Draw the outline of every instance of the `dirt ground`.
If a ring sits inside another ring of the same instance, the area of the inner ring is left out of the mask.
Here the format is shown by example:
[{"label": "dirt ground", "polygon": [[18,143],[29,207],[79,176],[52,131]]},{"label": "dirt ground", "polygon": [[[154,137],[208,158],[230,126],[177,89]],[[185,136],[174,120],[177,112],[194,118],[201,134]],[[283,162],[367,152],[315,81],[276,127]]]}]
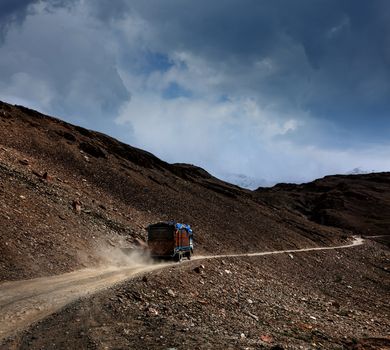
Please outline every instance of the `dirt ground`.
[{"label": "dirt ground", "polygon": [[[168,268],[176,264],[172,261],[158,261],[151,259],[142,251],[126,254],[120,251],[115,251],[118,255],[122,253],[121,259],[117,259],[117,265],[102,266],[95,268],[83,269],[65,274],[11,282],[5,282],[0,285],[0,307],[2,311],[0,315],[0,339],[4,339],[24,329],[33,323],[59,310],[69,303],[82,297],[110,287],[116,284],[147,272]],[[236,257],[236,258],[285,254],[291,254],[314,251],[349,249],[362,245],[365,241],[359,237],[355,237],[351,243],[342,246],[305,248],[296,250],[288,250],[261,252],[248,254],[197,256],[192,259],[202,261]]]},{"label": "dirt ground", "polygon": [[114,287],[73,303],[30,328],[25,332],[10,339],[3,345],[2,349],[62,349],[69,348],[92,349],[317,349],[390,349],[390,310],[388,299],[390,292],[390,254],[386,246],[368,240],[365,245],[346,249],[305,252],[257,257],[223,258],[193,261],[183,264],[175,264],[166,268],[140,276]]}]

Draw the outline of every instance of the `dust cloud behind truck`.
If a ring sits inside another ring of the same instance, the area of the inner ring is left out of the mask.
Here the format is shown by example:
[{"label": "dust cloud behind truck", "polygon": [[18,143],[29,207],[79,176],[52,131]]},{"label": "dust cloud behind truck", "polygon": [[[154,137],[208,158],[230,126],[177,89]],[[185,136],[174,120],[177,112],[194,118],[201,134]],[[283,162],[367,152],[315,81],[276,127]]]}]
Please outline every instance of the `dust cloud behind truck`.
[{"label": "dust cloud behind truck", "polygon": [[185,224],[181,224],[173,221],[168,222],[161,222],[147,226],[148,235],[147,236],[147,241],[150,253],[153,258],[172,259],[180,262],[184,256],[190,259],[193,253],[193,232],[190,226]]}]

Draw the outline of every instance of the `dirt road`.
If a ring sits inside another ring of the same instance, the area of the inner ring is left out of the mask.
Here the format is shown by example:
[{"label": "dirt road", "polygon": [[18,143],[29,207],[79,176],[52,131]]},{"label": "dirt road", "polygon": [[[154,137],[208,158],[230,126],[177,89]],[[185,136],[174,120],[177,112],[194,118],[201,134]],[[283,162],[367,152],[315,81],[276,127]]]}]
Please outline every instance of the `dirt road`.
[{"label": "dirt road", "polygon": [[[110,267],[94,269],[86,269],[56,276],[11,282],[4,282],[0,284],[0,340],[7,337],[20,330],[60,309],[69,303],[79,298],[109,287],[117,283],[141,274],[163,268],[173,263],[156,264],[144,263],[134,263],[130,266],[114,267]],[[228,257],[258,256],[287,253],[295,253],[299,252],[349,248],[363,244],[363,239],[359,238],[355,238],[351,244],[341,246],[312,248],[265,252],[245,254],[208,256],[197,256],[196,260],[205,259]]]},{"label": "dirt road", "polygon": [[360,237],[355,237],[351,244],[338,246],[324,247],[319,247],[307,248],[288,250],[271,251],[263,252],[236,254],[218,255],[212,256],[198,256],[194,259],[209,259],[215,258],[238,257],[242,257],[261,256],[278,254],[287,253],[305,252],[312,251],[325,250],[329,250],[349,248],[363,244],[364,239]]},{"label": "dirt road", "polygon": [[93,269],[85,269],[61,275],[44,278],[1,283],[0,286],[0,339],[5,338],[15,332],[23,329],[35,322],[47,316],[71,302],[79,298],[108,287],[129,278],[164,267],[169,264],[164,264],[146,265],[147,264],[128,267],[112,267]]}]

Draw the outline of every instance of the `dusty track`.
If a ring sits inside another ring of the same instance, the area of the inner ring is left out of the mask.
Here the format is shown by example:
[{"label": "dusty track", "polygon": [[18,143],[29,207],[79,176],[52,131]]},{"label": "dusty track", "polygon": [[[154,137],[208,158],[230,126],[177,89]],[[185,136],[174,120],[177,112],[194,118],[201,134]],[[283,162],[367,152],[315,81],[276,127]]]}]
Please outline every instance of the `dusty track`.
[{"label": "dusty track", "polygon": [[305,252],[323,250],[329,250],[349,248],[363,244],[364,239],[359,237],[355,237],[351,244],[338,246],[324,247],[318,247],[298,249],[273,251],[252,253],[236,254],[219,255],[211,256],[198,256],[194,259],[210,259],[215,258],[238,257],[246,257],[261,256],[288,253]]},{"label": "dusty track", "polygon": [[[20,330],[60,309],[69,303],[79,298],[109,287],[115,284],[140,274],[163,268],[173,263],[166,263],[164,264],[141,264],[123,267],[113,267],[94,269],[86,269],[56,276],[11,282],[5,282],[0,284],[0,339],[5,338]],[[341,246],[308,248],[302,249],[264,252],[245,254],[205,256],[198,256],[195,260],[228,257],[241,257],[260,256],[276,254],[339,249],[354,247],[363,243],[363,238],[355,238],[351,244]]]},{"label": "dusty track", "polygon": [[71,302],[79,298],[111,286],[117,283],[135,276],[139,274],[152,271],[156,269],[162,268],[168,264],[156,264],[154,265],[139,265],[128,267],[114,267],[94,269],[85,269],[57,276],[12,282],[7,282],[0,284],[0,339],[4,338],[47,316]]}]

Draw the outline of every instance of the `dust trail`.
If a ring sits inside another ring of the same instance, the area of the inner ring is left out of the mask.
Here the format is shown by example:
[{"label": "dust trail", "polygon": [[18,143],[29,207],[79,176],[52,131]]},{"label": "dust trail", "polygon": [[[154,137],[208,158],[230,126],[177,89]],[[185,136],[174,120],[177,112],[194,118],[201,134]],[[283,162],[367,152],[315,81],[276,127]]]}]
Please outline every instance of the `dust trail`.
[{"label": "dust trail", "polygon": [[113,265],[81,270],[55,276],[9,282],[4,282],[0,284],[0,340],[7,337],[20,330],[60,309],[71,302],[80,298],[96,292],[133,277],[171,265],[173,263],[167,263],[153,264],[145,257],[136,253],[128,256],[118,254]]},{"label": "dust trail", "polygon": [[[75,300],[109,287],[115,284],[142,274],[172,265],[176,263],[151,263],[149,259],[136,253],[130,256],[122,255],[115,250],[110,253],[104,254],[106,258],[115,255],[115,260],[109,259],[110,265],[93,269],[85,269],[61,275],[18,281],[0,283],[0,340],[9,336],[16,332],[26,328],[33,323],[49,315]],[[209,256],[196,256],[195,260],[217,258],[262,256],[276,254],[338,249],[354,247],[363,244],[363,238],[355,237],[351,244],[331,247],[322,247],[275,251],[241,254],[232,254]]]}]

